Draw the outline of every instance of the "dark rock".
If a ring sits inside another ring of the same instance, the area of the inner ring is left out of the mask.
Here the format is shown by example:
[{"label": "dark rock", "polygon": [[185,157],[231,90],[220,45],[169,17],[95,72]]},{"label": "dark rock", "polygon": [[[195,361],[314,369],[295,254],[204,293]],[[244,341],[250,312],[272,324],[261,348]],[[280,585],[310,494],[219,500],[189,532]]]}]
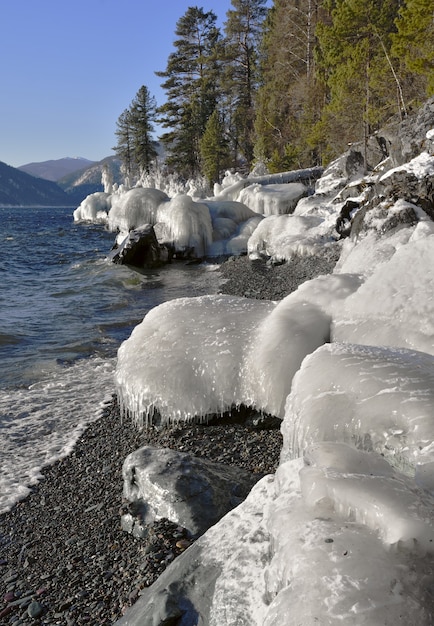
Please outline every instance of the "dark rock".
[{"label": "dark rock", "polygon": [[351,232],[352,222],[354,216],[360,208],[360,202],[349,199],[345,203],[342,208],[336,222],[336,230],[341,238],[349,237]]},{"label": "dark rock", "polygon": [[158,518],[165,517],[187,529],[193,535],[200,535],[217,522],[230,510],[241,503],[257,480],[252,474],[241,469],[205,460],[186,453],[178,452],[167,448],[159,449],[145,446],[129,455],[125,461],[123,469],[124,483],[124,497],[129,503],[129,510],[122,519],[124,529],[138,536],[146,534],[146,526]]},{"label": "dark rock", "polygon": [[360,142],[353,144],[352,149],[366,155],[366,169],[375,169],[379,163],[389,159],[391,168],[404,164],[425,150],[433,150],[432,142],[426,138],[426,133],[434,127],[434,97],[432,97],[419,109],[415,112],[411,112],[402,119],[398,118],[386,125],[368,138],[366,144]]},{"label": "dark rock", "polygon": [[356,176],[362,176],[365,172],[365,164],[363,155],[360,151],[351,149],[348,154],[345,164],[345,172],[348,178],[352,178]]},{"label": "dark rock", "polygon": [[417,112],[405,118],[399,125],[398,132],[390,138],[390,155],[394,166],[402,165],[415,157],[426,148],[426,134],[434,125],[434,97],[426,102]]},{"label": "dark rock", "polygon": [[153,228],[151,224],[147,224],[130,232],[121,245],[110,253],[109,258],[115,263],[120,264],[124,264],[139,268],[151,268],[161,266],[169,261],[169,256],[167,248],[159,244]]},{"label": "dark rock", "polygon": [[431,219],[434,219],[434,175],[429,175],[419,178],[415,174],[404,169],[399,169],[391,172],[377,184],[377,192],[381,193],[385,196],[389,197],[394,200],[402,199],[412,203],[423,209]]}]

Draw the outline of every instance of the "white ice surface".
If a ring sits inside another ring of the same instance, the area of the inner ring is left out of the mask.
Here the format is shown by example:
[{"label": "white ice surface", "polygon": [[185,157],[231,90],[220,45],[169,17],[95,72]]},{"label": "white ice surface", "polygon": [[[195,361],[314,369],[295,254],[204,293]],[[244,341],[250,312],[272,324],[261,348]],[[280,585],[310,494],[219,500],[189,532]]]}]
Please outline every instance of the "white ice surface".
[{"label": "white ice surface", "polygon": [[[374,257],[378,260],[383,252],[383,258],[375,265],[371,264],[371,274],[355,293],[348,298],[335,318],[333,337],[335,341],[377,345],[405,347],[434,354],[434,235],[431,224],[420,222],[415,229],[404,229],[402,236],[393,236],[379,246],[379,254],[375,254],[373,242],[369,242],[370,249],[362,243],[361,248],[370,250],[367,255],[368,259]],[[347,264],[342,267],[355,269],[354,264]]]},{"label": "white ice surface", "polygon": [[111,208],[112,195],[104,192],[97,192],[86,197],[79,206],[73,213],[73,218],[75,222],[106,222],[108,213]]},{"label": "white ice surface", "polygon": [[[349,448],[344,452],[342,445],[325,444],[325,451],[319,443],[314,460],[311,455],[308,467],[302,468],[302,459],[282,463],[276,474],[273,493],[269,493],[268,503],[264,508],[271,540],[272,556],[264,577],[269,604],[263,626],[298,626],[352,624],[359,626],[430,624],[433,616],[428,581],[432,581],[431,562],[412,538],[423,538],[423,543],[432,536],[432,500],[420,494],[408,478],[389,472],[375,455],[370,454],[368,459],[360,461],[361,453]],[[420,522],[415,511],[408,511],[406,507],[410,502],[427,518]],[[348,465],[342,462],[342,455]]]},{"label": "white ice surface", "polygon": [[284,441],[281,458],[285,460],[301,455],[306,447],[318,441],[340,441],[383,454],[390,463],[413,473],[416,464],[434,460],[434,357],[428,354],[401,349],[333,343],[321,347],[303,361],[302,366],[295,376],[291,393],[287,400],[285,416],[282,426]]},{"label": "white ice surface", "polygon": [[108,218],[108,223],[110,230],[114,231],[119,230],[125,235],[132,229],[148,224],[154,225],[157,220],[157,212],[159,205],[169,200],[168,196],[162,191],[155,189],[137,187],[122,193],[113,194],[112,199],[112,206]]},{"label": "white ice surface", "polygon": [[427,176],[434,176],[434,157],[427,152],[423,152],[410,161],[396,168],[391,169],[382,176],[380,180],[384,180],[396,172],[407,172],[413,175],[417,178],[421,179]]},{"label": "white ice surface", "polygon": [[153,309],[119,349],[116,381],[124,410],[131,412],[137,421],[148,420],[156,408],[165,420],[190,419],[226,411],[235,405],[249,404],[278,416],[282,416],[285,399],[290,390],[292,378],[305,356],[327,341],[330,333],[330,317],[317,307],[305,302],[284,301],[277,305],[271,302],[220,295],[180,299],[165,303]]},{"label": "white ice surface", "polygon": [[[434,267],[434,225],[418,210],[418,226],[398,221],[396,228],[388,229],[386,220],[413,206],[402,201],[384,203],[367,213],[362,231],[342,244],[342,255],[334,274],[310,280],[278,304],[221,296],[176,301],[153,310],[120,349],[116,376],[124,405],[139,417],[151,413],[156,405],[168,419],[188,419],[244,402],[282,416],[283,451],[277,474],[260,481],[243,504],[226,516],[200,539],[206,546],[205,557],[223,569],[215,588],[210,625],[299,626],[351,624],[357,626],[427,626],[434,623],[433,511],[434,481],[434,333],[433,321]],[[332,197],[345,181],[341,160],[334,162],[318,183],[316,195],[301,200],[293,215],[264,217],[250,239],[255,253],[288,259],[295,251],[306,255],[329,240],[342,202],[332,203]],[[424,155],[409,166],[415,175],[430,174],[431,160]],[[221,192],[235,202],[247,183],[238,179]],[[232,223],[218,222],[221,234],[234,232]],[[331,327],[331,343],[323,344]]]},{"label": "white ice surface", "polygon": [[289,260],[294,254],[315,254],[323,244],[319,230],[324,221],[321,217],[313,216],[273,215],[262,220],[250,238],[248,244],[248,251],[250,259],[255,259],[263,257],[271,257],[276,260]]},{"label": "white ice surface", "polygon": [[248,186],[241,191],[238,197],[239,201],[251,208],[256,212],[265,215],[263,216],[288,214],[292,213],[301,197],[307,194],[307,187],[301,183],[276,184],[262,185],[257,183]]}]

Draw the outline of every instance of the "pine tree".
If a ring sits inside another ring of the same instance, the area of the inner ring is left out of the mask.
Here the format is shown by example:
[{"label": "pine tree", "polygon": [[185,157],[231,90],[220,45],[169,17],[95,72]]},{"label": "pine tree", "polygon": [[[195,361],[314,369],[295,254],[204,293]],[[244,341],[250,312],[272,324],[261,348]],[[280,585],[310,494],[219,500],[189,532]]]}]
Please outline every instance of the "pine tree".
[{"label": "pine tree", "polygon": [[208,121],[203,135],[200,141],[200,148],[202,163],[202,170],[211,187],[215,183],[220,181],[220,174],[229,164],[229,154],[228,143],[224,135],[224,126],[218,111],[214,110]]},{"label": "pine tree", "polygon": [[268,163],[271,172],[314,164],[318,158],[314,151],[307,143],[306,138],[320,114],[322,89],[315,79],[315,61],[314,54],[316,42],[315,33],[316,26],[322,14],[318,0],[275,0],[274,5],[269,14],[263,39],[262,82],[257,101],[255,125],[256,136],[255,155]]},{"label": "pine tree", "polygon": [[397,32],[393,37],[393,44],[392,51],[395,56],[403,60],[408,72],[422,78],[417,85],[417,89],[412,88],[414,82],[410,80],[409,88],[410,92],[409,97],[415,97],[421,100],[425,96],[434,95],[434,9],[432,0],[407,0],[400,9],[396,20]]},{"label": "pine tree", "polygon": [[157,154],[156,149],[156,143],[152,137],[154,130],[153,124],[156,113],[156,102],[146,86],[142,86],[137,93],[130,106],[119,116],[115,133],[118,139],[117,144],[113,149],[122,162],[122,168],[126,178],[130,181],[137,179],[144,173],[148,172]]},{"label": "pine tree", "polygon": [[396,97],[396,80],[390,60],[391,36],[396,30],[394,22],[401,0],[367,0],[363,2],[356,0],[328,0],[324,3],[331,11],[331,24],[321,23],[317,29],[319,44],[317,58],[322,77],[329,90],[329,104],[324,108],[321,121],[317,128],[317,139],[321,133],[328,158],[332,158],[344,150],[349,143],[363,141],[391,117],[400,111],[401,104]]},{"label": "pine tree", "polygon": [[112,148],[122,163],[122,167],[125,177],[129,179],[132,175],[135,168],[133,144],[133,133],[131,117],[131,113],[129,109],[127,109],[122,112],[117,121],[115,134],[117,137],[117,144]]},{"label": "pine tree", "polygon": [[197,7],[190,7],[178,21],[175,33],[177,37],[174,43],[175,51],[169,55],[166,70],[155,73],[166,80],[161,86],[167,91],[167,102],[158,109],[160,125],[170,130],[162,135],[161,139],[168,153],[167,163],[186,178],[193,177],[200,173],[200,151],[199,144],[209,118],[216,106],[217,96],[216,88],[219,65],[216,52],[219,43],[220,33],[216,25],[216,16],[212,11],[207,12]]},{"label": "pine tree", "polygon": [[154,130],[153,124],[156,114],[156,100],[150,93],[146,86],[142,86],[137,93],[130,107],[130,120],[132,131],[132,144],[135,164],[138,170],[140,176],[144,173],[149,173],[150,168],[157,155],[156,144],[152,137]]},{"label": "pine tree", "polygon": [[249,169],[254,159],[254,137],[255,99],[259,82],[259,69],[258,48],[262,31],[262,27],[267,13],[266,0],[232,0],[233,9],[228,10],[224,28],[225,32],[226,68],[224,79],[226,101],[225,106],[228,113],[228,122],[230,134],[233,142],[233,150],[235,159],[240,153]]}]

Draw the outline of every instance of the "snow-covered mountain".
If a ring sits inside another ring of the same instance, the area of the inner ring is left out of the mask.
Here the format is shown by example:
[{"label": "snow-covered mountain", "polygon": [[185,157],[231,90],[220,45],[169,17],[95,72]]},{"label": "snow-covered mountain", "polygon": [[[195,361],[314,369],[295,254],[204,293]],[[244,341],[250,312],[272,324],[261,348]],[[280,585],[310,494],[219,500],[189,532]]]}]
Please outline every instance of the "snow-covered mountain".
[{"label": "snow-covered mountain", "polygon": [[95,162],[81,157],[65,157],[60,159],[43,161],[44,162],[34,162],[23,165],[17,168],[18,169],[36,177],[56,182],[65,176],[91,166]]}]

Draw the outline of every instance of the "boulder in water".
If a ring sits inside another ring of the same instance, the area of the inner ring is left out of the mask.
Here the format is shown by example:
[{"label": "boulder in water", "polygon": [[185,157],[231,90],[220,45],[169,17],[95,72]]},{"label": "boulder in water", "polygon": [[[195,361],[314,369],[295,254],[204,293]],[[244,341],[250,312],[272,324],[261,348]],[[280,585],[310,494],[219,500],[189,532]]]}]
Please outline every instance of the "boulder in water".
[{"label": "boulder in water", "polygon": [[169,262],[169,254],[167,248],[159,244],[152,225],[146,224],[130,232],[119,247],[112,251],[110,258],[114,263],[120,264],[124,264],[139,268],[150,268],[157,267]]}]

